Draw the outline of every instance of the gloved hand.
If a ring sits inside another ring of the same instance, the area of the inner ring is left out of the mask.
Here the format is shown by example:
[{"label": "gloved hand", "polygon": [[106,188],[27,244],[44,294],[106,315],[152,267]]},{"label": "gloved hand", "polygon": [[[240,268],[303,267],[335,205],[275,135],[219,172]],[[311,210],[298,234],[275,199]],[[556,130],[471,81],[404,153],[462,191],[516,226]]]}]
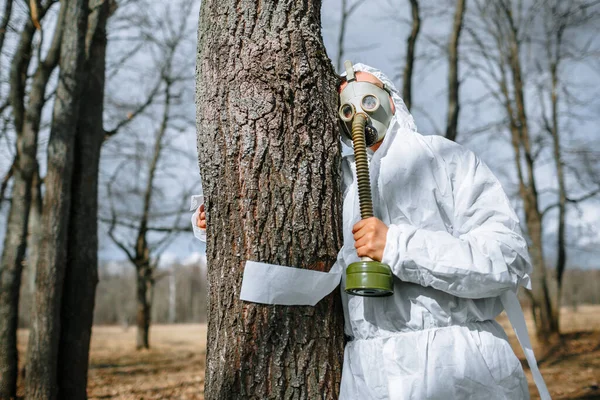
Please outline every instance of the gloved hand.
[{"label": "gloved hand", "polygon": [[369,257],[374,260],[378,261],[382,260],[387,238],[388,227],[382,221],[375,217],[364,219],[355,224],[352,232],[354,236],[355,243],[354,245],[357,250],[358,257]]},{"label": "gloved hand", "polygon": [[199,207],[196,221],[196,225],[201,229],[206,229],[206,220],[205,205],[203,204]]}]

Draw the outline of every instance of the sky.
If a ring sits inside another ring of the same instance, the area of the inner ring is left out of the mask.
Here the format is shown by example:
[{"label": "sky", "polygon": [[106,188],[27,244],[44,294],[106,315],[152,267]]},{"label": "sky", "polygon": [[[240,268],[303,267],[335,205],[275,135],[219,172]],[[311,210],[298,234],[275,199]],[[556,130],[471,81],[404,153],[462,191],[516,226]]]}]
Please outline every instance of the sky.
[{"label": "sky", "polygon": [[[376,0],[363,1],[349,19],[345,39],[346,52],[344,58],[374,66],[386,73],[400,88],[410,13],[408,1]],[[417,57],[413,87],[413,112],[420,134],[439,134],[446,123],[446,61],[436,43],[446,44],[454,7],[448,6],[447,11],[435,16],[423,18],[421,35],[417,44]],[[486,89],[466,71],[463,65],[461,69],[461,99],[465,102],[460,115],[458,142],[474,150],[494,171],[517,207],[515,170],[507,133],[493,131],[477,135],[468,135],[469,131],[497,120],[503,113],[490,102],[477,102]],[[123,113],[122,104],[139,103],[150,90],[153,83],[151,66],[162,56],[151,49],[136,52],[124,65],[114,68],[106,91],[111,93],[107,108],[106,124],[110,126]],[[600,234],[594,227],[600,223],[600,204],[595,200],[569,213],[569,236],[574,242],[569,251],[570,262],[583,267],[597,267],[596,260]],[[186,186],[198,195],[202,190],[196,158],[196,139],[194,125],[190,125],[173,133],[169,142],[186,158],[179,163],[166,161],[170,172],[165,176],[177,176],[177,187]],[[117,167],[116,156],[132,157],[128,149],[143,147],[147,133],[155,124],[154,116],[160,113],[161,105],[157,104],[146,117],[128,128],[122,138],[108,143],[103,152],[103,180],[115,173]],[[576,111],[583,116],[569,123],[567,143],[574,146],[589,142],[597,152],[599,143],[597,130],[599,105],[590,101]],[[334,59],[337,52],[341,0],[324,0],[322,10],[322,35],[329,57]],[[193,237],[191,232],[182,234],[165,250],[161,263],[198,259],[205,251],[205,245]],[[189,26],[189,37],[181,50],[181,63],[193,80],[195,55],[195,34],[200,4],[197,0],[187,14],[186,22]],[[600,75],[589,67],[573,66],[569,73],[574,83],[574,89],[591,98],[600,92]],[[128,43],[126,39],[136,34],[135,26],[123,20],[116,19],[111,22],[116,29],[109,36],[109,58],[118,59],[118,55],[127,53]],[[125,259],[124,253],[108,240],[105,227],[100,230],[100,258],[105,261]],[[547,161],[537,169],[537,177],[542,188],[551,189],[553,185],[552,164]],[[168,208],[171,203],[181,200],[184,190],[168,191],[164,198],[155,205],[157,209]],[[190,87],[183,91],[186,103],[180,107],[185,114],[194,115],[193,94],[193,83],[189,82]],[[165,3],[149,1],[148,15],[154,18],[165,15]],[[5,170],[8,157],[5,146],[0,141],[0,174]],[[547,257],[552,258],[553,228],[546,230]],[[126,208],[134,212],[140,203],[135,200],[126,203]],[[553,194],[543,195],[542,202],[551,203]],[[4,212],[0,212],[0,227],[4,226]],[[591,39],[593,45],[598,47],[600,39]],[[525,54],[527,61],[537,55]],[[176,186],[165,182],[165,188]],[[532,101],[532,110],[539,106]],[[140,170],[140,178],[144,178],[144,172]],[[44,148],[39,155],[43,159]],[[0,239],[4,232],[0,228]],[[441,0],[444,5],[450,1]]]}]

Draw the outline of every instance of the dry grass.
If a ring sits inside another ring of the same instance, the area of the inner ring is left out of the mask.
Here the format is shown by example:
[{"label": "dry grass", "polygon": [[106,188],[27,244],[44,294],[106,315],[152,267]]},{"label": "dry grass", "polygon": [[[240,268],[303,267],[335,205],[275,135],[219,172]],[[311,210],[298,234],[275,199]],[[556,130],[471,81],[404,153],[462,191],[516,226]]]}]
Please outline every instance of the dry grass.
[{"label": "dry grass", "polygon": [[[534,334],[530,337],[543,376],[554,400],[565,399],[600,399],[600,306],[581,306],[575,311],[565,307],[561,310],[561,330],[562,334],[560,340],[547,346],[543,346],[535,340]],[[504,313],[498,319],[507,333],[513,349],[522,362],[529,382],[532,399],[539,398],[523,353]],[[530,312],[526,310],[525,314],[530,335],[534,332],[534,327]]]},{"label": "dry grass", "polygon": [[[137,352],[135,348],[135,328],[125,330],[120,327],[94,327],[88,390],[90,399],[204,399],[203,395],[206,343],[206,325],[159,325],[152,327],[151,338],[152,350]],[[563,399],[600,399],[600,306],[582,306],[575,312],[563,308],[562,323],[563,336],[561,341],[544,349],[532,338],[541,369],[554,400]],[[523,354],[505,317],[501,316],[499,320],[506,330],[517,354],[525,364]],[[23,353],[26,346],[26,331],[21,331],[19,337],[20,348]],[[537,392],[531,381],[531,374],[526,366],[532,397],[537,398]],[[532,321],[528,320],[529,331],[533,332]]]},{"label": "dry grass", "polygon": [[[103,399],[138,400],[159,399],[203,400],[204,376],[206,348],[206,325],[196,324],[192,325],[152,325],[150,337],[151,350],[135,351],[136,329],[132,327],[126,330],[121,327],[105,326],[94,327],[92,337],[88,386],[88,395],[90,400]],[[26,331],[21,331],[19,337],[20,351],[25,352],[27,338]]]}]

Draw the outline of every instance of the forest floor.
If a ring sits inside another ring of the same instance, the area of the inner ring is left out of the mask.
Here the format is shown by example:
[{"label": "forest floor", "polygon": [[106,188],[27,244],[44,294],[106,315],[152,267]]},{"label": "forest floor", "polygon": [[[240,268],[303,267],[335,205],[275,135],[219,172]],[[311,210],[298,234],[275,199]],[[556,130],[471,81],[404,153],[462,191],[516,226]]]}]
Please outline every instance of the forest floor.
[{"label": "forest floor", "polygon": [[[204,399],[203,393],[206,347],[206,325],[196,324],[192,325],[156,325],[151,328],[151,350],[135,351],[135,328],[111,327],[100,326],[94,328],[92,341],[88,391],[89,399],[147,400],[152,399]],[[600,399],[600,306],[581,306],[576,310],[563,308],[561,326],[564,333],[560,342],[545,348],[541,347],[532,339],[540,367],[554,400],[565,399]],[[522,352],[506,318],[502,315],[499,320],[506,330],[516,353],[522,361],[528,378],[533,399],[539,398]],[[27,331],[19,331],[19,348],[23,360],[27,337]],[[529,331],[533,332],[532,321],[528,318]],[[19,393],[23,395],[22,384]]]}]

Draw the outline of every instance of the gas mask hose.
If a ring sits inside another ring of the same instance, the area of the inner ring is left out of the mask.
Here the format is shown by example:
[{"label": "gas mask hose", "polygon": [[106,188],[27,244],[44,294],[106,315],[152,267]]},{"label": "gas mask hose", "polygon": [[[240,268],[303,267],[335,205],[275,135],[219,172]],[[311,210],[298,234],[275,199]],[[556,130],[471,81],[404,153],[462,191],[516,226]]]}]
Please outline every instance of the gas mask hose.
[{"label": "gas mask hose", "polygon": [[[367,138],[371,144],[383,139],[383,135],[379,136],[376,132],[385,133],[389,122],[379,123],[373,116],[367,115],[364,110],[376,113],[382,102],[372,93],[380,90],[376,85],[366,82],[357,81],[350,61],[345,62],[348,85],[342,92],[340,98],[339,116],[344,125],[345,134],[350,133],[353,143],[360,211],[362,219],[374,217],[374,212],[371,194],[369,164],[367,154]],[[389,266],[366,256],[362,256],[359,261],[350,263],[346,269],[345,292],[354,295],[373,297],[389,296],[393,294],[393,274]],[[375,133],[374,137],[366,138],[367,133]],[[387,94],[380,93],[382,98],[387,98]],[[360,103],[354,101],[360,98]],[[375,126],[378,122],[380,127]]]},{"label": "gas mask hose", "polygon": [[352,123],[352,137],[354,148],[356,170],[360,209],[362,219],[374,217],[371,194],[369,169],[365,136],[364,132],[367,121],[367,117],[361,113],[357,113],[354,117]]}]

